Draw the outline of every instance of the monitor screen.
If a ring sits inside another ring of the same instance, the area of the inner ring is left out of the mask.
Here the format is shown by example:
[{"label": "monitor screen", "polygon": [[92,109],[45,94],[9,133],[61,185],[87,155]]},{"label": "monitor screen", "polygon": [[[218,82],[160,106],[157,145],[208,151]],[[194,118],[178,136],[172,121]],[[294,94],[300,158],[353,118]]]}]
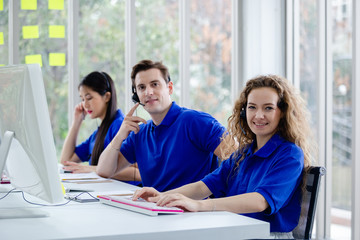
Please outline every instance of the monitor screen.
[{"label": "monitor screen", "polygon": [[58,203],[63,202],[63,194],[59,174],[56,153],[46,97],[41,70],[39,64],[32,64],[28,65],[17,65],[0,67],[0,171],[0,175],[5,167],[6,173],[10,179],[12,186],[49,203]]}]

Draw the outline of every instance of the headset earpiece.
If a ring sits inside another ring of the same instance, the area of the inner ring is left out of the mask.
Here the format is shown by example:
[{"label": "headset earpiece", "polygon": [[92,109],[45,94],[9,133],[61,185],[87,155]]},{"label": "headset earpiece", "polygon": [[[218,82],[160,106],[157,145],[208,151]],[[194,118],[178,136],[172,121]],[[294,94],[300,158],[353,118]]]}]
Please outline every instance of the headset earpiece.
[{"label": "headset earpiece", "polygon": [[286,105],[284,101],[283,100],[282,98],[277,105],[277,107],[281,110],[283,110],[284,109]]},{"label": "headset earpiece", "polygon": [[108,78],[104,72],[99,72],[104,78],[106,82],[107,88],[107,90],[105,90],[111,92],[110,83],[109,79]]},{"label": "headset earpiece", "polygon": [[132,101],[135,103],[140,103],[140,100],[136,92],[134,94],[133,92]]},{"label": "headset earpiece", "polygon": [[243,107],[242,110],[240,112],[240,118],[245,119],[246,119],[246,111]]},{"label": "headset earpiece", "polygon": [[144,104],[140,102],[140,100],[136,92],[134,87],[132,87],[132,94],[133,92],[132,100],[134,103],[138,103],[143,106],[144,106]]},{"label": "headset earpiece", "polygon": [[[244,107],[243,107],[240,112],[240,120],[243,119],[245,122],[246,120],[246,111]],[[241,120],[239,123],[239,125],[241,130],[244,135],[246,135],[246,133],[244,129],[243,129],[241,125]]]}]

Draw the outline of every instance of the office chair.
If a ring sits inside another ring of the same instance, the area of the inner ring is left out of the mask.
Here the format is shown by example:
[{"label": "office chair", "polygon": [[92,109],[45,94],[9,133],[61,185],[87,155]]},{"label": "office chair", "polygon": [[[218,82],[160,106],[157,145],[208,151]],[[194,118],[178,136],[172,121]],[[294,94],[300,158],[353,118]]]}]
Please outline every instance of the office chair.
[{"label": "office chair", "polygon": [[300,219],[297,227],[292,232],[295,239],[311,239],[314,218],[315,214],[318,195],[320,184],[321,177],[325,174],[326,170],[324,167],[313,166],[309,168],[306,177],[306,190],[305,195],[302,200],[302,211],[304,211]]}]

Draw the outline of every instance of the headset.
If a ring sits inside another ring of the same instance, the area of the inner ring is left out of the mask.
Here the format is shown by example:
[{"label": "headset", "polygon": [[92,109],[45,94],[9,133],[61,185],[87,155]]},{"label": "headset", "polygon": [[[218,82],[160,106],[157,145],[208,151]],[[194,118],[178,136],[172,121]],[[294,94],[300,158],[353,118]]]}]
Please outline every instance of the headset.
[{"label": "headset", "polygon": [[[242,107],[241,111],[240,112],[240,119],[244,119],[242,120],[246,121],[246,112],[245,107]],[[241,130],[244,135],[246,135],[246,133],[244,129],[242,128],[241,123],[240,121],[239,124]]]},{"label": "headset", "polygon": [[141,103],[137,93],[134,86],[133,88],[132,86],[132,91],[133,95],[132,96],[132,100],[135,104],[138,103],[143,106],[146,106],[142,103]]},{"label": "headset", "polygon": [[[142,103],[141,103],[135,88],[136,87],[132,86],[132,91],[133,95],[132,96],[132,100],[134,103],[138,103],[143,106],[146,106]],[[169,75],[168,74],[167,82],[168,84],[171,80],[171,79]]]},{"label": "headset", "polygon": [[110,91],[111,93],[110,82],[108,78],[104,72],[99,72],[105,79],[107,86],[107,87],[106,91]]},{"label": "headset", "polygon": [[240,118],[245,119],[246,119],[246,110],[243,108],[245,107],[243,107],[240,112]]}]

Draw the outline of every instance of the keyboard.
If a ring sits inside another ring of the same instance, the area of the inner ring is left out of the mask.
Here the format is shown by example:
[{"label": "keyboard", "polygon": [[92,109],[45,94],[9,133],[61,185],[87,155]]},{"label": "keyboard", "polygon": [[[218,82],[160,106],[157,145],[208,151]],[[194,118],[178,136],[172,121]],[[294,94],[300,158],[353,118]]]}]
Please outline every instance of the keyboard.
[{"label": "keyboard", "polygon": [[161,214],[176,214],[183,213],[183,210],[179,208],[175,207],[161,207],[152,202],[148,202],[141,198],[136,201],[132,201],[132,196],[126,196],[106,195],[98,195],[97,198],[99,199],[101,203],[113,206],[132,211],[152,216],[155,216]]}]

